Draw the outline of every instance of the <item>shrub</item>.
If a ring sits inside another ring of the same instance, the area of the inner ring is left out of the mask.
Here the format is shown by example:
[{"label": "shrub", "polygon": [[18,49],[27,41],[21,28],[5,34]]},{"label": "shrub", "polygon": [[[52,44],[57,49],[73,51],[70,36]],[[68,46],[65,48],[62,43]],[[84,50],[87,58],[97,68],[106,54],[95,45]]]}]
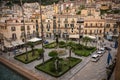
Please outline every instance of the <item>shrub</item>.
[{"label": "shrub", "polygon": [[62,48],[66,47],[66,43],[64,41],[60,41],[59,43],[59,47]]},{"label": "shrub", "polygon": [[52,57],[57,57],[58,55],[57,51],[54,50],[54,51],[49,52],[49,56]]}]

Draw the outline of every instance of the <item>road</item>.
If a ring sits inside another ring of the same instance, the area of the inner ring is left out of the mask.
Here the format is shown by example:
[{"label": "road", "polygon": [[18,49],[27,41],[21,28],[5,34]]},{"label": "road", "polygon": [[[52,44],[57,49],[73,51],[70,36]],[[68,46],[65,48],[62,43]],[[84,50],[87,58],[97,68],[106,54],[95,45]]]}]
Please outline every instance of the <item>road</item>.
[{"label": "road", "polygon": [[[108,50],[100,59],[98,62],[93,62],[89,61],[89,63],[81,70],[74,76],[69,80],[101,80],[106,78],[107,77],[106,72],[106,66],[108,65],[107,62]],[[109,53],[111,53],[113,60],[115,56],[115,55],[117,51],[117,49],[116,51],[113,47],[111,52]],[[109,47],[111,43],[112,44],[114,43],[110,42],[106,41],[105,43],[108,45],[105,45]]]}]

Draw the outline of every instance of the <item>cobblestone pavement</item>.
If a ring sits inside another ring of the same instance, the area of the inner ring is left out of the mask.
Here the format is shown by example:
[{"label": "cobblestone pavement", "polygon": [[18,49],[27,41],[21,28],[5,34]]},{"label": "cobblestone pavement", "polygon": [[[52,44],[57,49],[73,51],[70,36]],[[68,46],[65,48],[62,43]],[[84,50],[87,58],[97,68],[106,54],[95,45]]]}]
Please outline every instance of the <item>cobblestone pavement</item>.
[{"label": "cobblestone pavement", "polygon": [[[102,56],[100,60],[96,63],[90,61],[91,57],[92,56],[86,57],[79,57],[75,55],[72,52],[72,56],[75,57],[77,57],[83,60],[82,61],[82,62],[77,65],[69,71],[62,76],[58,78],[55,78],[43,72],[36,70],[34,67],[39,64],[42,63],[42,60],[37,60],[32,62],[28,64],[24,64],[18,61],[13,58],[14,56],[15,55],[11,52],[10,51],[10,55],[9,57],[9,53],[6,53],[2,55],[2,56],[6,58],[12,62],[26,68],[31,71],[35,72],[39,75],[41,75],[45,77],[46,78],[48,79],[46,80],[101,80],[102,78],[106,78],[106,76],[105,67],[107,66],[106,62],[107,58],[107,52]],[[48,53],[52,50],[54,49],[45,49],[45,54],[44,52],[45,58],[45,60],[48,60],[50,57],[49,58]],[[115,57],[116,50],[113,49],[111,52],[113,57],[114,55]],[[107,46],[111,46],[109,45],[114,43],[106,41],[105,44],[106,42]],[[36,48],[41,48],[41,45],[37,45],[37,46],[34,47]],[[53,40],[48,40],[49,42],[53,42]],[[26,51],[23,49],[24,50],[19,50],[22,52]],[[66,58],[68,55],[67,53]],[[95,53],[94,51],[93,55]],[[27,49],[30,50],[32,49]],[[94,45],[95,47],[95,44]],[[68,53],[68,50],[67,51]]]}]

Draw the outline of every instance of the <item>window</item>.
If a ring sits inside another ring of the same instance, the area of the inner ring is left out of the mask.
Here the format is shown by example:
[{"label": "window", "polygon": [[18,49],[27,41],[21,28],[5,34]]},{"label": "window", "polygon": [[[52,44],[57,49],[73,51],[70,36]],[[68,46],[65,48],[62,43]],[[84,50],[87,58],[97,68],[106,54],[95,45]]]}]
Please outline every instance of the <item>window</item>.
[{"label": "window", "polygon": [[47,24],[47,28],[50,28],[50,24]]},{"label": "window", "polygon": [[100,26],[102,26],[102,23],[100,23]]},{"label": "window", "polygon": [[33,22],[33,20],[30,21]]},{"label": "window", "polygon": [[24,26],[21,26],[21,31],[24,31]]},{"label": "window", "polygon": [[71,30],[72,34],[73,32],[73,27]]},{"label": "window", "polygon": [[109,28],[110,26],[110,24],[106,24],[106,27]]},{"label": "window", "polygon": [[25,20],[21,20],[21,23],[25,22],[23,21]]},{"label": "window", "polygon": [[15,27],[11,27],[11,31],[15,31],[17,29]]},{"label": "window", "polygon": [[27,30],[30,30],[30,26],[27,26]]},{"label": "window", "polygon": [[70,24],[71,28],[74,28],[74,24]]},{"label": "window", "polygon": [[112,29],[109,29],[109,31],[112,31]]},{"label": "window", "polygon": [[102,30],[100,30],[100,33],[102,33]]},{"label": "window", "polygon": [[38,23],[38,20],[36,20],[36,23]]},{"label": "window", "polygon": [[35,29],[35,26],[33,24],[33,29]]},{"label": "window", "polygon": [[90,25],[92,28],[92,23]]},{"label": "window", "polygon": [[97,27],[97,22],[96,25]]},{"label": "window", "polygon": [[90,34],[92,34],[92,30],[90,30]]},{"label": "window", "polygon": [[12,39],[14,40],[18,39],[17,38],[15,33],[12,34]]},{"label": "window", "polygon": [[50,29],[47,29],[47,31],[50,31]]},{"label": "window", "polygon": [[65,28],[67,28],[68,24],[65,24]]},{"label": "window", "polygon": [[58,24],[59,29],[60,28],[60,24]]},{"label": "window", "polygon": [[73,33],[73,30],[70,31]]},{"label": "window", "polygon": [[64,23],[68,23],[68,21],[66,17]]},{"label": "window", "polygon": [[16,23],[18,23],[18,20],[16,20]]},{"label": "window", "polygon": [[85,30],[85,34],[87,34],[87,30]]},{"label": "window", "polygon": [[85,26],[88,26],[88,23],[86,23]]},{"label": "window", "polygon": [[24,36],[24,32],[22,32],[20,37],[23,38]]},{"label": "window", "polygon": [[119,33],[118,32],[117,29],[114,29],[113,32],[115,34]]},{"label": "window", "polygon": [[113,24],[113,28],[117,28],[117,24]]}]

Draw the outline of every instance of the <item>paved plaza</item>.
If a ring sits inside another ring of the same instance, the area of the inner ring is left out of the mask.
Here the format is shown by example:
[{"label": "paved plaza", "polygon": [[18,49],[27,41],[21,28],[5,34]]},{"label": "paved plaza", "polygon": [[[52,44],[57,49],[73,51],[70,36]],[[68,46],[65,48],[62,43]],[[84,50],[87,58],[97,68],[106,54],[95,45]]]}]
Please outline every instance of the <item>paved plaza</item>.
[{"label": "paved plaza", "polygon": [[[8,53],[4,53],[0,56],[4,57],[10,61],[24,68],[30,70],[28,71],[34,72],[38,75],[42,76],[48,80],[101,80],[107,77],[106,73],[107,59],[108,53],[106,50],[106,53],[101,57],[99,61],[95,63],[96,62],[92,62],[90,61],[91,57],[92,56],[84,57],[79,57],[73,54],[75,53],[72,53],[72,56],[75,57],[82,59],[82,62],[78,64],[73,68],[66,73],[62,76],[58,78],[53,77],[43,72],[36,70],[34,67],[39,64],[42,63],[42,59],[34,61],[28,64],[25,64],[18,61],[13,58],[14,56],[13,52]],[[48,54],[51,50],[55,50],[53,49],[45,49],[45,54],[44,52],[45,60],[48,60],[50,57],[49,58]],[[110,48],[113,50],[111,50],[111,54],[114,60],[115,53],[116,55],[117,50],[114,49],[114,48]],[[105,41],[106,45],[106,46],[110,47],[111,44],[115,44],[113,42]],[[40,45],[42,44],[35,46],[35,48],[39,48],[43,47]],[[53,40],[49,39],[48,40],[49,42],[53,42]],[[24,48],[23,50],[19,50],[22,52],[25,52]],[[68,54],[66,55],[64,56],[67,57],[70,55]],[[66,52],[69,52],[67,49]],[[31,50],[30,48],[27,50]],[[92,53],[94,54],[97,52]]]}]

